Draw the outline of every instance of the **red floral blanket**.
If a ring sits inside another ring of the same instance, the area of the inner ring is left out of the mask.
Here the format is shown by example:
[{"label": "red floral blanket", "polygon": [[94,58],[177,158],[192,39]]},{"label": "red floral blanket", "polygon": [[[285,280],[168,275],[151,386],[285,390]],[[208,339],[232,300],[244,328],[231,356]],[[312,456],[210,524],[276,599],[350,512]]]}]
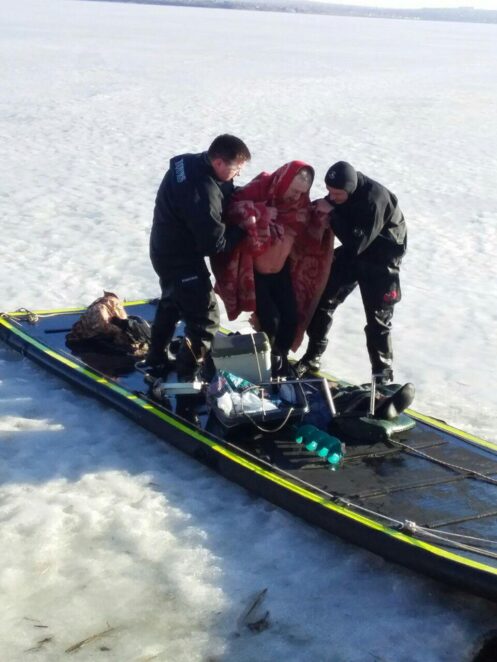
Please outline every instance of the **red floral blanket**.
[{"label": "red floral blanket", "polygon": [[[226,223],[240,224],[248,234],[232,252],[211,257],[211,266],[216,279],[215,289],[224,302],[229,319],[234,321],[242,311],[255,312],[256,306],[254,275],[254,258],[261,255],[287,232],[294,236],[293,246],[289,255],[292,282],[297,302],[299,322],[292,350],[296,350],[301,343],[305,331],[313,315],[328,278],[333,252],[333,235],[325,215],[318,213],[311,203],[308,194],[302,194],[297,202],[287,202],[282,198],[298,172],[304,168],[313,169],[302,161],[291,161],[271,174],[263,172],[232,196],[225,218]],[[277,209],[277,217],[273,220],[273,207]],[[253,324],[257,325],[256,317],[252,316]]]}]

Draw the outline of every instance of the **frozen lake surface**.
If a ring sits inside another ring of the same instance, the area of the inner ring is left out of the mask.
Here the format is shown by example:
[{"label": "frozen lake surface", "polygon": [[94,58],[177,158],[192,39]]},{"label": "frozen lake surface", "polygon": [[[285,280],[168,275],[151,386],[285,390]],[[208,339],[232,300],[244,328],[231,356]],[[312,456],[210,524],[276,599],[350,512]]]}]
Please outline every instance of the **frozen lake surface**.
[{"label": "frozen lake surface", "polygon": [[[156,190],[172,154],[204,150],[218,133],[240,134],[254,155],[239,183],[292,159],[308,160],[317,171],[312,197],[324,195],[323,177],[330,163],[343,158],[396,192],[409,226],[409,251],[402,268],[403,299],[394,318],[396,380],[416,383],[416,408],[497,443],[495,416],[497,237],[497,44],[495,26],[358,19],[77,1],[5,0],[0,11],[2,78],[0,100],[0,248],[1,310],[48,308],[88,304],[106,288],[129,300],[158,295],[158,282],[148,260],[148,238]],[[66,649],[90,636],[115,628],[77,650],[78,660],[221,660],[430,661],[469,660],[478,638],[495,624],[496,610],[491,604],[442,587],[332,538],[228,483],[109,410],[0,348],[0,515],[3,546],[0,550],[0,589],[6,606],[0,628],[0,659],[16,662],[30,655],[39,660],[67,659]],[[356,382],[369,379],[361,298],[355,292],[338,311],[326,359],[326,369]],[[239,617],[254,594],[266,587],[272,627],[257,636],[239,625]]]}]

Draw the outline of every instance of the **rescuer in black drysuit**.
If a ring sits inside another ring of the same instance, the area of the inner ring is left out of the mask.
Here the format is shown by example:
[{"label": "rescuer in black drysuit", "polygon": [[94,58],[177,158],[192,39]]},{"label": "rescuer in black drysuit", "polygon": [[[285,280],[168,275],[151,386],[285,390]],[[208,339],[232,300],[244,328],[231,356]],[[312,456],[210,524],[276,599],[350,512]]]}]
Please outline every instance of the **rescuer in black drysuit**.
[{"label": "rescuer in black drysuit", "polygon": [[219,310],[204,257],[231,250],[246,234],[237,226],[227,227],[222,220],[222,212],[234,189],[233,179],[250,158],[250,153],[246,145],[237,137],[224,134],[217,137],[206,152],[198,154],[186,154],[173,157],[157,193],[150,242],[150,255],[153,267],[160,279],[161,295],[152,328],[150,350],[145,363],[159,374],[162,368],[167,369],[167,348],[173,337],[177,322],[181,319],[185,325],[185,336],[177,355],[176,367],[180,380],[188,381],[192,379],[199,364],[210,351],[212,340],[219,326]]},{"label": "rescuer in black drysuit", "polygon": [[301,375],[319,369],[321,357],[328,344],[327,337],[336,309],[359,284],[367,322],[365,329],[368,351],[373,373],[377,375],[377,382],[387,384],[393,380],[391,330],[394,307],[401,299],[399,272],[401,262],[407,247],[407,231],[405,221],[396,197],[387,188],[354,169],[349,163],[341,161],[330,167],[326,175],[325,180],[329,195],[318,203],[320,210],[329,213],[330,226],[342,245],[336,249],[328,281],[313,318],[307,330],[309,340],[306,352],[297,365],[297,372]]}]

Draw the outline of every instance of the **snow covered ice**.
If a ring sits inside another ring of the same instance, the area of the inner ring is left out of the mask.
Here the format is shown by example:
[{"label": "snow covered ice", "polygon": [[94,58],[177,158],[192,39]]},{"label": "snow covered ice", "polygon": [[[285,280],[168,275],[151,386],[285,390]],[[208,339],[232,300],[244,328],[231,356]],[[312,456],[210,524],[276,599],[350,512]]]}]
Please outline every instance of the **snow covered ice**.
[{"label": "snow covered ice", "polygon": [[[130,300],[158,295],[158,282],[148,260],[148,238],[156,190],[172,154],[204,150],[218,133],[231,132],[245,139],[254,157],[239,183],[294,158],[309,161],[316,169],[313,198],[324,194],[323,177],[330,163],[343,158],[396,193],[409,225],[409,250],[401,271],[403,296],[394,318],[395,378],[417,384],[415,408],[495,442],[497,327],[496,323],[497,167],[497,39],[494,25],[426,23],[76,1],[5,0],[0,10],[1,91],[0,96],[0,254],[1,310],[49,308],[88,304],[106,288]],[[0,660],[67,660],[71,646],[78,660],[226,660],[360,662],[364,660],[411,661],[468,660],[481,634],[495,627],[496,607],[484,601],[449,589],[328,536],[224,480],[108,409],[0,346],[0,596]],[[352,295],[337,313],[324,367],[352,381],[367,381],[369,372],[359,293]],[[270,611],[269,628],[255,635],[239,621],[254,595],[268,587],[261,609]]]}]

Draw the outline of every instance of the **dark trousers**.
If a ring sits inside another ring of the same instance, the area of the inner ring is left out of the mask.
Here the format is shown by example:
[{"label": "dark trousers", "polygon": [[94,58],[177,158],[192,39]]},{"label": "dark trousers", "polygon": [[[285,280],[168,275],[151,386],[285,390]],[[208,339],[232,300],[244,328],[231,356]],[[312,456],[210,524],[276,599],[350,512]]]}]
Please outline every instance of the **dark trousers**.
[{"label": "dark trousers", "polygon": [[359,284],[360,291],[367,321],[365,329],[368,351],[373,372],[380,372],[391,367],[393,358],[391,331],[394,306],[401,298],[399,271],[400,259],[397,264],[387,265],[378,265],[347,257],[345,253],[338,248],[326,287],[307,331],[309,338],[308,354],[320,356],[328,346],[327,336],[332,325],[333,316],[337,308]]},{"label": "dark trousers", "polygon": [[182,373],[182,377],[187,377],[189,372],[194,370],[199,359],[207,354],[211,348],[212,341],[219,327],[219,310],[216,298],[209,277],[203,274],[193,274],[193,275],[169,279],[160,278],[161,294],[152,328],[150,355],[156,358],[161,356],[173,337],[178,320],[183,320],[185,327],[185,340],[182,344],[177,356],[178,373]]},{"label": "dark trousers", "polygon": [[280,272],[273,274],[262,274],[255,272],[256,313],[262,330],[267,334],[273,349],[276,353],[280,353],[286,357],[294,341],[297,325],[297,306],[292,284],[288,260]]}]

